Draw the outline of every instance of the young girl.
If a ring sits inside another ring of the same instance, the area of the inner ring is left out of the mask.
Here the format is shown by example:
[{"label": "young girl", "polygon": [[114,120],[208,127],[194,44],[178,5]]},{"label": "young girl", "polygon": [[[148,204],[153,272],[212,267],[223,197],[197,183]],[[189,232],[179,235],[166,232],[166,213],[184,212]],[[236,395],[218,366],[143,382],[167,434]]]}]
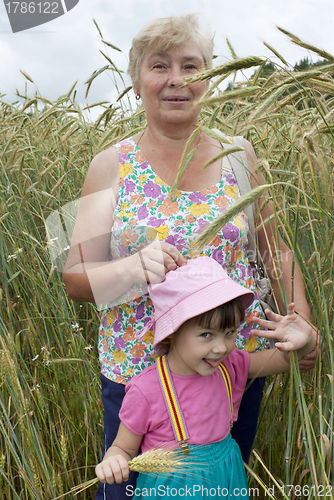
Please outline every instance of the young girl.
[{"label": "young girl", "polygon": [[239,448],[230,434],[231,423],[237,420],[238,410],[247,379],[274,374],[289,370],[290,356],[288,351],[296,350],[300,358],[307,354],[316,346],[312,329],[294,311],[294,304],[289,304],[287,315],[283,317],[267,311],[268,316],[274,321],[254,319],[263,328],[268,328],[273,331],[253,330],[251,334],[278,339],[275,349],[251,353],[235,349],[235,332],[244,317],[244,311],[253,301],[253,293],[232,280],[215,260],[209,257],[199,257],[191,260],[185,265],[167,273],[163,282],[149,287],[149,291],[154,307],[154,319],[146,325],[141,337],[149,330],[154,330],[154,345],[159,347],[165,354],[157,359],[156,363],[131,379],[126,388],[126,394],[119,414],[121,422],[117,436],[101,463],[96,468],[96,474],[101,482],[112,484],[128,480],[129,471],[128,461],[137,455],[140,447],[143,452],[156,447],[181,447],[190,463],[198,462],[200,468],[181,475],[139,475],[136,490],[130,485],[127,492],[129,499],[134,493],[136,498],[165,496],[201,498],[247,498],[247,480]]}]

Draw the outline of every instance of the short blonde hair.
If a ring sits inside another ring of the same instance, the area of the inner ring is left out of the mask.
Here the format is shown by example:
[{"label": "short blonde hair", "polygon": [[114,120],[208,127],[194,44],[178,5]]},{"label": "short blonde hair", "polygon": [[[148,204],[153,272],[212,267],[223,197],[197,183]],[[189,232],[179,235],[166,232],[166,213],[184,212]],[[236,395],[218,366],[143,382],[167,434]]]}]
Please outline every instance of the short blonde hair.
[{"label": "short blonde hair", "polygon": [[198,21],[198,16],[195,14],[188,14],[184,16],[172,16],[154,19],[148,22],[134,38],[132,44],[129,54],[129,60],[128,73],[130,76],[134,87],[138,86],[140,69],[143,58],[147,50],[154,46],[158,51],[171,50],[181,45],[189,40],[193,40],[198,46],[203,56],[206,68],[212,68],[213,45],[214,47],[213,35],[200,29]]}]

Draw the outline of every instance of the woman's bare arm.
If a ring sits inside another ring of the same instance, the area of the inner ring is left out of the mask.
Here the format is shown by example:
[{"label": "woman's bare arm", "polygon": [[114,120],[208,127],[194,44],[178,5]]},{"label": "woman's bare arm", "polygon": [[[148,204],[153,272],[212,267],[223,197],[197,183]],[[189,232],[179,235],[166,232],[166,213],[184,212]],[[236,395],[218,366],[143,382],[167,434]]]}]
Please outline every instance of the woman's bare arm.
[{"label": "woman's bare arm", "polygon": [[110,302],[120,296],[135,283],[160,282],[167,271],[183,264],[185,260],[177,249],[172,245],[159,241],[155,241],[146,247],[139,253],[117,260],[109,261],[109,254],[113,214],[117,202],[119,178],[119,166],[118,153],[114,147],[101,153],[94,158],[90,166],[83,188],[69,253],[63,274],[63,278],[68,294],[73,300],[101,304]]},{"label": "woman's bare arm", "polygon": [[112,148],[101,153],[94,158],[89,168],[83,187],[68,257],[63,274],[63,279],[69,295],[73,300],[95,302],[94,295],[90,282],[87,271],[107,264],[109,255],[110,234],[113,220],[113,211],[116,205],[118,180],[118,158],[117,151]]},{"label": "woman's bare arm", "polygon": [[[268,275],[271,280],[271,284],[281,313],[285,314],[285,303],[283,295],[283,289],[286,293],[286,299],[288,303],[292,301],[292,283],[293,281],[294,293],[293,299],[297,311],[308,320],[310,319],[310,310],[306,298],[305,289],[301,273],[297,263],[295,263],[293,278],[292,275],[293,253],[278,234],[278,238],[273,217],[269,222],[270,217],[274,214],[274,210],[271,204],[267,203],[262,211],[259,218],[260,222],[268,220],[264,227],[261,227],[258,232],[258,243],[261,256]],[[253,148],[249,142],[245,140],[245,144],[248,163],[251,175],[251,181],[254,188],[264,183],[263,179],[256,171],[256,166],[258,162]],[[261,207],[264,202],[263,198],[258,201],[257,206]]]},{"label": "woman's bare arm", "polygon": [[[296,310],[305,320],[310,321],[310,311],[305,292],[305,288],[301,272],[297,263],[294,266],[294,273],[292,277],[293,257],[293,253],[277,233],[274,224],[273,214],[274,210],[271,204],[268,202],[259,217],[260,221],[265,221],[271,218],[271,222],[267,222],[258,232],[258,238],[260,253],[267,272],[281,313],[285,314],[285,309],[284,290],[286,295],[286,299],[288,303],[292,301],[292,282],[293,284],[293,298]],[[316,339],[317,345],[314,350],[299,360],[299,365],[300,371],[305,372],[313,368],[320,350],[323,359],[325,351],[325,345],[319,336]],[[253,188],[265,183],[256,170],[256,166],[258,162],[253,148],[249,142],[245,140],[245,144],[248,164],[250,171]],[[261,207],[264,202],[263,198],[258,201],[257,206]]]}]

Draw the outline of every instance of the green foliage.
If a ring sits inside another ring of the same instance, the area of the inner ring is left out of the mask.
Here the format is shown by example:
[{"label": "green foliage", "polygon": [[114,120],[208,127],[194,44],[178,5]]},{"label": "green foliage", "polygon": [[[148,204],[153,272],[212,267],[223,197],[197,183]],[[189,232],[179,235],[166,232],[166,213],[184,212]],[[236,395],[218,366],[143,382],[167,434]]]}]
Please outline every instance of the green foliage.
[{"label": "green foliage", "polygon": [[306,57],[304,58],[294,65],[294,70],[297,71],[303,71],[310,68],[312,65],[312,64],[308,57]]},{"label": "green foliage", "polygon": [[327,60],[323,59],[321,59],[315,62],[313,62],[308,58],[310,57],[306,57],[302,59],[299,62],[294,65],[294,70],[297,71],[303,71],[309,69],[313,67],[323,66],[327,64],[328,62]]},{"label": "green foliage", "polygon": [[267,62],[263,67],[260,74],[260,78],[266,78],[270,76],[276,69],[275,65],[271,62]]}]

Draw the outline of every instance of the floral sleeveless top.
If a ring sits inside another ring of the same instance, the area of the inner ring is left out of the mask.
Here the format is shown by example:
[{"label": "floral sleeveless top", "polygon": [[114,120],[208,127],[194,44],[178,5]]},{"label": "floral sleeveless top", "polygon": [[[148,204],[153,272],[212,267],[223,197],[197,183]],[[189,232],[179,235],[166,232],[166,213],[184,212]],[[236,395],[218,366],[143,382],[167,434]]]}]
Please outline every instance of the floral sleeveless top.
[{"label": "floral sleeveless top", "polygon": [[[120,177],[117,208],[115,208],[110,247],[110,260],[117,259],[131,255],[156,239],[170,243],[176,247],[187,259],[195,256],[195,239],[207,225],[239,197],[239,192],[235,176],[231,172],[215,186],[195,192],[177,191],[172,198],[168,197],[169,187],[155,173],[134,141],[131,137],[115,145],[119,155]],[[134,285],[130,290],[107,306],[103,312],[99,332],[98,347],[102,374],[113,381],[124,384],[132,377],[154,362],[156,355],[153,346],[153,331],[148,331],[144,338],[138,340],[136,337],[151,318],[153,311],[153,305],[147,293],[147,286]],[[250,329],[260,327],[252,322],[253,315],[259,316],[263,315],[256,291],[251,268],[247,258],[247,216],[241,213],[224,226],[202,251],[200,255],[208,255],[220,263],[233,280],[255,292],[255,300],[246,312],[244,323],[239,326],[235,347],[251,352],[266,348],[267,340],[249,335]]]}]

